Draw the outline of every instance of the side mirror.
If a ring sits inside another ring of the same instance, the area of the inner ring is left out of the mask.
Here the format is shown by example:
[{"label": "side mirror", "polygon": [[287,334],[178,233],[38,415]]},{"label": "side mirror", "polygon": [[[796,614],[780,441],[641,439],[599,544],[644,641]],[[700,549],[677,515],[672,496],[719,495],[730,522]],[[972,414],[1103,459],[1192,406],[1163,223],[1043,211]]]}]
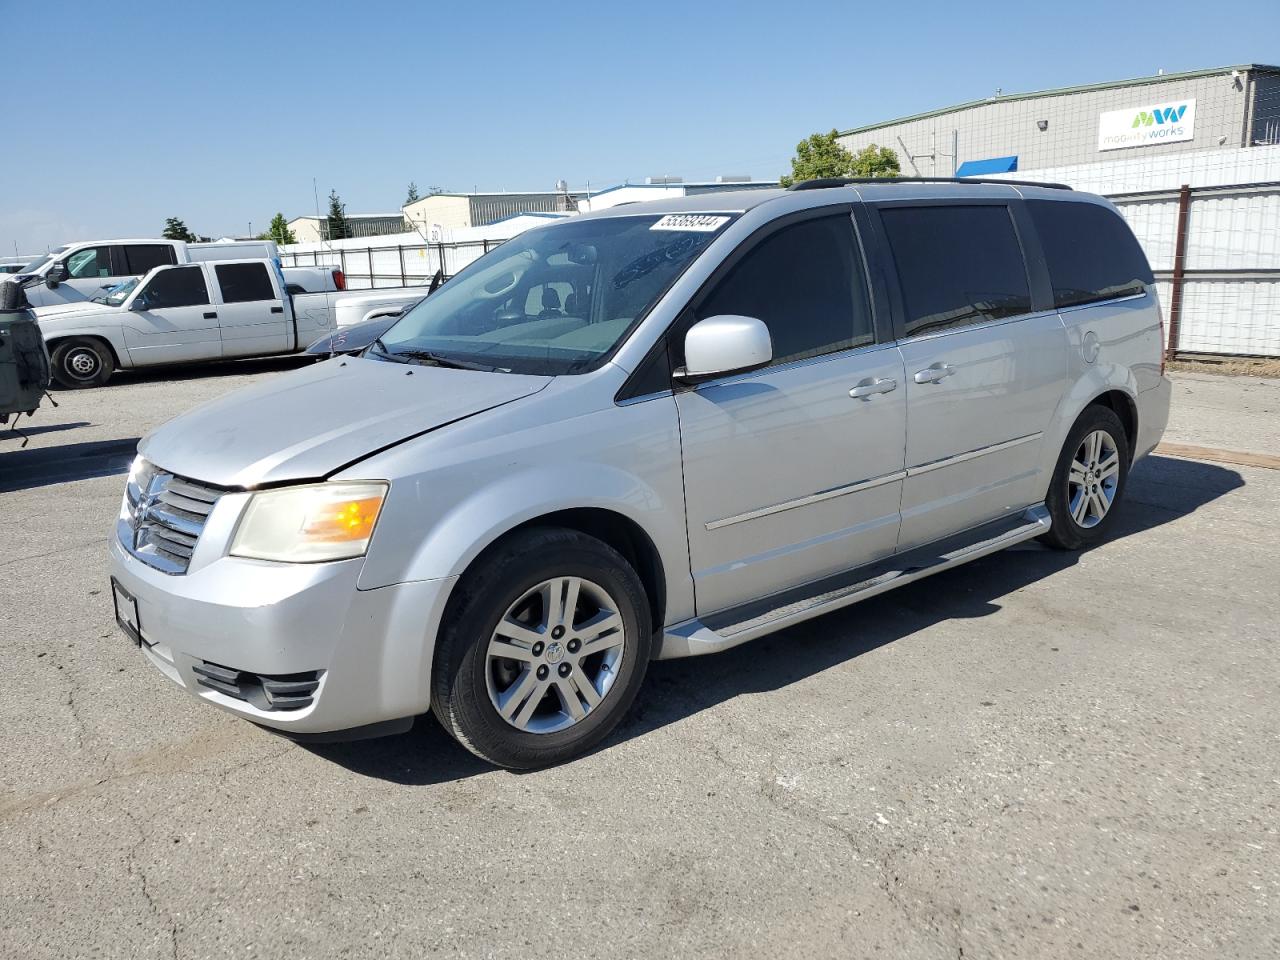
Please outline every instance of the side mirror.
[{"label": "side mirror", "polygon": [[732,315],[718,315],[701,320],[690,327],[685,336],[685,367],[675,372],[675,378],[687,382],[695,382],[717,376],[752,370],[765,366],[772,360],[772,342],[767,326],[757,318]]},{"label": "side mirror", "polygon": [[132,312],[142,312],[148,309],[146,292],[142,291],[137,294],[129,304],[128,310]]},{"label": "side mirror", "polygon": [[50,289],[54,289],[62,282],[68,279],[69,272],[65,263],[57,262],[50,266],[45,276],[45,280],[46,286]]}]

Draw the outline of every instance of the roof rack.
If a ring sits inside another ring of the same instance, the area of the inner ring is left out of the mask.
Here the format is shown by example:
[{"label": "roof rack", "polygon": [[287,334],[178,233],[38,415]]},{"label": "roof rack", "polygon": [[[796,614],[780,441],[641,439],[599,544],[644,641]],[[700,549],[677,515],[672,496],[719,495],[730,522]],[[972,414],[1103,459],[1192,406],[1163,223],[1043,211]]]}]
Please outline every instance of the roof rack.
[{"label": "roof rack", "polygon": [[929,177],[897,177],[859,178],[834,177],[807,180],[794,183],[786,189],[793,191],[811,190],[846,186],[856,184],[910,183],[946,183],[991,184],[1038,187],[1066,190],[1073,190],[1069,185],[1059,183],[985,178]]}]

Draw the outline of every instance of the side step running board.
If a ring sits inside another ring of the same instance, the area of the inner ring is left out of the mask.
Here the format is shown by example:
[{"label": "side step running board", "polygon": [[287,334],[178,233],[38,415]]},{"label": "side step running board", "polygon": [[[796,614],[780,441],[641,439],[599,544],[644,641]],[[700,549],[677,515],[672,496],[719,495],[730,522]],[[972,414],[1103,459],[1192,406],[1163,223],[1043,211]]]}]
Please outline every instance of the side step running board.
[{"label": "side step running board", "polygon": [[1051,523],[1047,509],[1039,504],[1015,518],[987,524],[925,548],[893,556],[867,566],[702,619],[695,619],[666,628],[658,659],[668,659],[712,653],[728,649],[758,637],[850,605],[911,582],[1034,538],[1050,530]]}]

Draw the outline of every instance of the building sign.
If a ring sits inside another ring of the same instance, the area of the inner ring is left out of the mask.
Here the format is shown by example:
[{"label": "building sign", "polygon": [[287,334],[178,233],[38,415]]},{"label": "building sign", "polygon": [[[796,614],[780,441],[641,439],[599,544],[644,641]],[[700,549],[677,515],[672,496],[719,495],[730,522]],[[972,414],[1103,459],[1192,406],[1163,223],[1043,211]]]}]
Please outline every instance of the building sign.
[{"label": "building sign", "polygon": [[1189,141],[1193,139],[1196,100],[1190,99],[1101,113],[1099,120],[1098,151],[1104,151],[1124,148],[1157,145],[1170,142]]}]

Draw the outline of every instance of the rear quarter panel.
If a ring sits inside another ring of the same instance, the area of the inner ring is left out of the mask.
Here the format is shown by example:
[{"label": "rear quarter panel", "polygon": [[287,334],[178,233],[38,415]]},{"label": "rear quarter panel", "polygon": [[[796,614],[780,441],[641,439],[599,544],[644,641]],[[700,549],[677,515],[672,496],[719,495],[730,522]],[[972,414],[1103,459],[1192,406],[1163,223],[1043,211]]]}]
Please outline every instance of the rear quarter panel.
[{"label": "rear quarter panel", "polygon": [[1140,397],[1153,390],[1155,398],[1167,382],[1161,373],[1161,320],[1155,293],[1150,289],[1143,295],[1059,310],[1067,333],[1071,370],[1071,385],[1064,395],[1053,423],[1054,433],[1043,449],[1045,476],[1050,476],[1067,435],[1084,408],[1099,396],[1112,390],[1122,391],[1138,410],[1138,440],[1134,454],[1144,454],[1160,438],[1143,443],[1151,434],[1149,418],[1160,420],[1159,432],[1163,432],[1163,420],[1167,418],[1167,400],[1163,412]]}]

